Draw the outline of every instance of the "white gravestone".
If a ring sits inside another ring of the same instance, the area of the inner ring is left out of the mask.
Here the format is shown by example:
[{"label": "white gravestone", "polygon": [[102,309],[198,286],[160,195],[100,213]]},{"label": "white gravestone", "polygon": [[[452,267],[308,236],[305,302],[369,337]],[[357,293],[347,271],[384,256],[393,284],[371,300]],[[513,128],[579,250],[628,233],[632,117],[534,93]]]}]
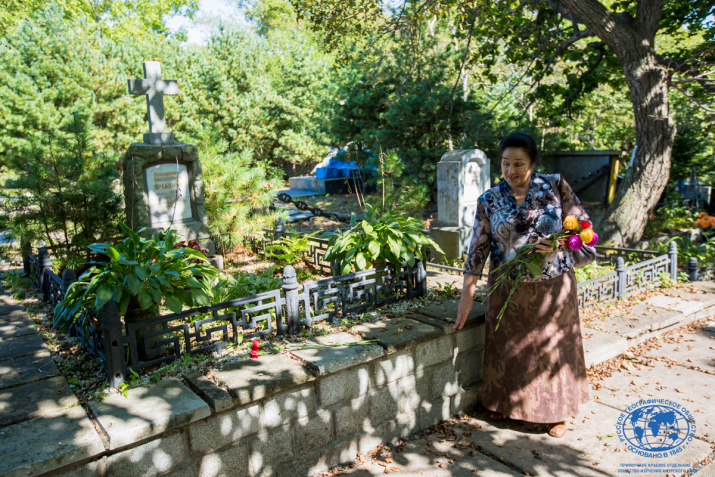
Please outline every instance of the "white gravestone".
[{"label": "white gravestone", "polygon": [[165,226],[177,222],[181,222],[192,219],[192,214],[189,190],[189,179],[186,164],[165,164],[152,165],[145,169],[149,210],[150,214],[150,223],[152,227]]},{"label": "white gravestone", "polygon": [[438,220],[440,225],[431,229],[430,234],[445,252],[446,256],[451,259],[461,257],[468,252],[477,206],[478,197],[490,188],[490,163],[485,153],[478,149],[450,151],[444,154],[437,166],[438,208]]}]

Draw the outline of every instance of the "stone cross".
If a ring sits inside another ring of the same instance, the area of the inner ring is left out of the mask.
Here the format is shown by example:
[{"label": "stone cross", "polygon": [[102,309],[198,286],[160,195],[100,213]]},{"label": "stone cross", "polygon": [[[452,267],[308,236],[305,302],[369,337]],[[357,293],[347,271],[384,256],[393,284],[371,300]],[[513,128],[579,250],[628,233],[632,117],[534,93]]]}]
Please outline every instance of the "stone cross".
[{"label": "stone cross", "polygon": [[161,79],[161,69],[160,62],[152,61],[148,61],[143,63],[145,79],[128,79],[128,85],[129,93],[137,95],[146,95],[147,101],[147,116],[149,123],[149,128],[150,132],[144,134],[144,143],[151,144],[170,144],[174,142],[173,133],[167,132],[166,128],[163,95],[175,95],[179,93],[177,80],[165,80]]}]

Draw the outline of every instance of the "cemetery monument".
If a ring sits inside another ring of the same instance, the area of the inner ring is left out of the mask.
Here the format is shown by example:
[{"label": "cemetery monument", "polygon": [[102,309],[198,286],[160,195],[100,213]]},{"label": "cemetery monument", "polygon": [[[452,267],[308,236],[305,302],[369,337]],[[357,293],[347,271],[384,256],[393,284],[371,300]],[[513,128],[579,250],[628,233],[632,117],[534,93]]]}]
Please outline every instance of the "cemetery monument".
[{"label": "cemetery monument", "polygon": [[468,252],[475,218],[478,197],[490,188],[490,163],[485,153],[477,149],[449,151],[443,155],[437,166],[438,210],[438,220],[441,225],[430,228],[430,235],[442,249],[448,259],[460,258]]},{"label": "cemetery monument", "polygon": [[197,240],[208,252],[211,263],[221,269],[223,264],[222,256],[215,256],[215,246],[210,236],[204,204],[204,192],[201,167],[196,146],[175,141],[173,133],[166,130],[163,95],[175,95],[179,93],[177,81],[161,79],[161,63],[154,61],[143,62],[145,79],[128,79],[129,94],[146,95],[149,132],[143,134],[143,143],[132,143],[126,152],[123,163],[123,177],[125,192],[126,224],[134,230],[145,228],[141,235],[150,236],[171,227],[179,240]]}]

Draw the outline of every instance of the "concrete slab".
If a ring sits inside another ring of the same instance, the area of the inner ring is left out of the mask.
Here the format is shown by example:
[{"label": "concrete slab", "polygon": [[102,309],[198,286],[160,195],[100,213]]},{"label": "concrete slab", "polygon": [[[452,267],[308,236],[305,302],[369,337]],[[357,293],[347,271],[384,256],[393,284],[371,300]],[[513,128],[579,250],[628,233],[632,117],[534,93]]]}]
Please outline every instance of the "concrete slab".
[{"label": "concrete slab", "polygon": [[308,340],[308,342],[317,345],[324,345],[319,347],[294,350],[289,350],[289,354],[296,358],[317,376],[325,375],[379,358],[385,354],[384,349],[378,345],[336,345],[340,343],[355,343],[362,340],[345,332],[336,332]]},{"label": "concrete slab", "polygon": [[20,312],[25,311],[23,306],[14,304],[0,304],[0,316],[9,314],[15,312]]},{"label": "concrete slab", "polygon": [[691,282],[689,285],[698,290],[709,293],[715,294],[715,282]]},{"label": "concrete slab", "polygon": [[0,447],[3,451],[3,456],[0,460],[0,475],[7,477],[15,477],[31,475],[43,475],[56,469],[93,457],[105,451],[102,441],[82,408],[78,406],[67,410],[60,415],[38,418],[3,428],[0,432]]},{"label": "concrete slab", "polygon": [[22,308],[18,310],[13,310],[1,315],[0,316],[0,322],[24,320],[31,321],[29,314]]},{"label": "concrete slab", "polygon": [[685,315],[678,311],[672,311],[642,303],[619,312],[613,313],[601,319],[591,322],[587,327],[603,332],[617,335],[629,339],[634,339],[651,331],[661,329],[675,324],[684,319]]},{"label": "concrete slab", "polygon": [[715,462],[711,462],[700,469],[696,472],[697,477],[715,477]]},{"label": "concrete slab", "polygon": [[221,369],[213,370],[213,380],[227,387],[228,391],[234,398],[236,405],[248,403],[271,395],[284,389],[316,379],[299,362],[281,354],[261,356],[257,359],[243,360],[237,362],[225,364]]},{"label": "concrete slab", "polygon": [[206,401],[214,412],[218,413],[234,407],[233,399],[229,393],[212,381],[202,373],[197,371],[192,371],[183,376],[190,388],[205,401]]},{"label": "concrete slab", "polygon": [[639,369],[628,370],[622,369],[602,381],[603,388],[597,391],[592,391],[592,397],[597,394],[600,403],[619,410],[623,410],[641,399],[667,399],[679,403],[693,414],[697,428],[696,437],[712,440],[715,435],[715,375],[708,374],[688,369],[669,361],[655,361],[653,367],[644,366]]},{"label": "concrete slab", "polygon": [[60,372],[52,358],[48,356],[42,357],[26,356],[10,360],[0,361],[0,389],[26,384],[60,375]]},{"label": "concrete slab", "polygon": [[[443,300],[441,303],[437,303],[424,307],[417,312],[419,314],[438,319],[453,324],[456,320],[459,298]],[[464,326],[469,326],[472,324],[477,324],[484,321],[485,311],[485,306],[479,300],[475,300],[471,311]]]},{"label": "concrete slab", "polygon": [[585,360],[587,368],[622,354],[628,349],[628,343],[626,339],[618,335],[605,333],[594,329],[583,327],[582,334]]},{"label": "concrete slab", "polygon": [[715,293],[705,292],[694,287],[688,287],[686,288],[671,290],[664,293],[664,296],[670,296],[684,299],[690,301],[695,301],[703,303],[706,307],[708,306],[715,305]]},{"label": "concrete slab", "polygon": [[208,405],[179,380],[170,378],[148,386],[129,390],[127,398],[120,394],[111,395],[102,402],[90,401],[89,406],[107,440],[109,449],[113,450],[164,432],[168,430],[209,416],[211,412]]},{"label": "concrete slab", "polygon": [[31,334],[35,334],[36,330],[28,315],[26,318],[17,318],[5,320],[0,320],[0,339],[4,339],[19,336]]},{"label": "concrete slab", "polygon": [[657,348],[648,352],[647,356],[651,357],[666,356],[675,363],[687,368],[715,374],[715,320],[701,326],[691,326],[678,328],[662,339],[657,341]]},{"label": "concrete slab", "polygon": [[299,198],[303,198],[324,195],[313,189],[284,189],[277,192],[280,193],[285,193],[289,195],[294,199]]},{"label": "concrete slab", "polygon": [[38,357],[51,356],[43,340],[37,333],[17,337],[0,340],[0,361],[13,358],[29,355],[34,355]]},{"label": "concrete slab", "polygon": [[0,427],[6,426],[38,417],[48,417],[61,414],[71,406],[79,404],[76,397],[64,378],[60,376],[6,389],[0,390]]},{"label": "concrete slab", "polygon": [[694,313],[704,308],[706,304],[701,301],[687,300],[683,298],[659,295],[651,297],[644,300],[644,303],[652,306],[665,309],[669,311],[675,311],[687,314]]},{"label": "concrete slab", "polygon": [[381,475],[399,471],[399,476],[424,477],[464,477],[477,475],[487,477],[518,476],[523,475],[502,463],[479,452],[466,444],[467,440],[460,440],[458,446],[456,441],[446,441],[444,435],[436,432],[410,442],[403,446],[401,451],[393,451],[387,464],[384,457],[378,456],[374,461],[370,457],[363,463],[338,475],[347,475],[361,477]]},{"label": "concrete slab", "polygon": [[429,340],[437,337],[443,335],[443,331],[427,324],[411,319],[402,317],[398,318],[381,319],[377,321],[364,323],[354,327],[361,335],[365,339],[377,339],[379,344],[384,348],[387,354],[393,353],[417,343]]}]

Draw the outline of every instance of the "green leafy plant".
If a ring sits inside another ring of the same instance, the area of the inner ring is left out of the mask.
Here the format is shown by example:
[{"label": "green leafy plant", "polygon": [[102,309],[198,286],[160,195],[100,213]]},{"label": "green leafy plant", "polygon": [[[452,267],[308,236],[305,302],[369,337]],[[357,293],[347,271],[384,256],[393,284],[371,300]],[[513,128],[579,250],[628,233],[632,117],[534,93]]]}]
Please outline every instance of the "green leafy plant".
[{"label": "green leafy plant", "polygon": [[332,234],[324,259],[336,263],[336,272],[347,274],[354,268],[358,270],[366,270],[383,260],[398,268],[406,261],[409,266],[414,266],[416,260],[423,260],[423,246],[433,246],[439,253],[443,253],[439,246],[431,239],[425,235],[423,222],[402,213],[387,210],[378,215],[370,204],[365,204],[365,210],[364,219],[355,226],[341,233]]},{"label": "green leafy plant", "polygon": [[674,237],[664,242],[651,241],[648,247],[652,250],[657,250],[661,254],[667,254],[670,242],[675,242],[678,246],[678,267],[687,267],[690,257],[698,258],[698,266],[705,266],[715,264],[715,238],[711,238],[707,241],[703,243],[696,243],[688,238],[680,237]]},{"label": "green leafy plant", "polygon": [[272,243],[266,247],[266,257],[274,260],[275,263],[280,266],[293,265],[303,262],[307,265],[311,264],[308,260],[311,249],[310,238],[314,237],[319,232],[315,232],[307,235],[292,234],[288,236],[281,237],[278,241]]},{"label": "green leafy plant", "polygon": [[278,278],[273,278],[274,274],[274,268],[272,267],[260,274],[250,273],[239,273],[235,277],[227,275],[221,274],[217,282],[212,288],[213,302],[218,303],[230,300],[258,294],[276,289],[282,286],[282,279]]},{"label": "green leafy plant", "polygon": [[582,282],[608,274],[615,271],[615,267],[611,264],[607,262],[605,263],[599,263],[595,261],[584,267],[574,269],[578,283]]},{"label": "green leafy plant", "polygon": [[674,193],[667,195],[666,201],[673,202],[659,208],[650,215],[644,234],[647,237],[653,237],[660,234],[694,227],[695,223],[695,218],[692,210],[686,203],[681,200],[685,197],[681,194]]},{"label": "green leafy plant", "polygon": [[173,312],[180,312],[184,306],[209,306],[212,293],[211,281],[218,275],[218,270],[208,264],[202,252],[188,248],[174,248],[174,231],[163,232],[148,239],[143,238],[123,224],[119,224],[128,236],[123,242],[113,246],[102,243],[91,245],[91,250],[107,257],[107,262],[91,262],[91,266],[69,289],[65,297],[55,308],[54,326],[66,332],[84,309],[98,311],[110,300],[117,302],[120,314],[125,315],[129,309],[151,310],[157,313],[162,303]]}]

